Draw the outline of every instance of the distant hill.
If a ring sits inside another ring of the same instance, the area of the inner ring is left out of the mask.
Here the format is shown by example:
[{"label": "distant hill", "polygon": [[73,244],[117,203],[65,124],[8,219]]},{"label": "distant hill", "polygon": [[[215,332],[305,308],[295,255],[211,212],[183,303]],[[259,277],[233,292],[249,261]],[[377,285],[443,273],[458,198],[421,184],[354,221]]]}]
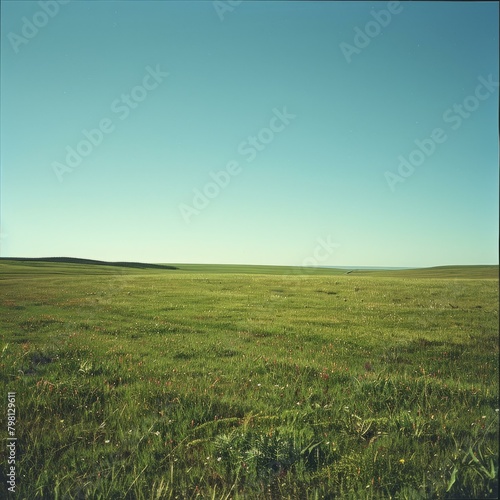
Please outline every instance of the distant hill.
[{"label": "distant hill", "polygon": [[440,266],[425,268],[421,268],[398,270],[356,270],[351,272],[357,275],[374,275],[391,277],[418,278],[443,278],[448,279],[452,278],[459,279],[499,279],[499,265],[453,265],[451,266]]},{"label": "distant hill", "polygon": [[111,262],[96,260],[65,257],[54,257],[40,258],[0,257],[0,275],[59,274],[103,274],[116,273],[117,268],[134,270],[136,272],[140,270],[158,271],[165,270],[175,270],[181,273],[226,274],[264,274],[290,276],[306,275],[311,276],[338,276],[345,275],[353,277],[360,277],[364,276],[418,279],[423,278],[446,279],[499,279],[499,265],[444,266],[425,268],[403,269],[378,269],[361,267],[348,269],[344,268],[301,267],[262,265],[210,264],[157,264],[133,262]]},{"label": "distant hill", "polygon": [[424,268],[416,268],[380,269],[360,267],[343,268],[327,267],[307,267],[252,265],[220,264],[191,264],[173,263],[182,272],[207,273],[261,274],[288,275],[331,276],[347,275],[352,277],[359,276],[381,277],[422,278],[465,279],[499,279],[499,265],[482,265],[444,266]]},{"label": "distant hill", "polygon": [[139,269],[156,269],[175,270],[179,268],[169,265],[155,264],[132,262],[111,262],[96,260],[65,257],[32,258],[0,257],[0,261],[36,262],[74,264],[95,265],[104,266],[123,267]]}]

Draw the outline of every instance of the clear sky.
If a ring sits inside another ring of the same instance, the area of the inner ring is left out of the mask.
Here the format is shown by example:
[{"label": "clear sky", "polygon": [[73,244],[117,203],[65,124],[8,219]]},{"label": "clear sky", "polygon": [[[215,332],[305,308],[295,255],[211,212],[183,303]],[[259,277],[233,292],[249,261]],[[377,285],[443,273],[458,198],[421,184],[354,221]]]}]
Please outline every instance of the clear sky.
[{"label": "clear sky", "polygon": [[419,266],[498,263],[498,3],[462,2],[239,2],[105,1],[39,2],[2,1],[1,104],[1,256],[41,257],[56,256],[171,263],[227,263],[346,266]]}]

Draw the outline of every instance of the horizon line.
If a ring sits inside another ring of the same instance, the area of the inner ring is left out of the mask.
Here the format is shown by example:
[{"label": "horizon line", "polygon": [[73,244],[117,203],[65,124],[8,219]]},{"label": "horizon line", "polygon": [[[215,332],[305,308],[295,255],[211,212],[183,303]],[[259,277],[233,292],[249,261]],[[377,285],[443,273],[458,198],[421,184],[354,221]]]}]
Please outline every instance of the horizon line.
[{"label": "horizon line", "polygon": [[366,269],[395,270],[401,270],[422,269],[440,267],[456,267],[489,266],[499,266],[499,263],[487,264],[444,264],[421,266],[401,266],[357,265],[310,266],[306,266],[295,264],[260,264],[236,263],[178,262],[157,262],[126,260],[118,260],[114,261],[77,257],[58,256],[46,257],[17,257],[11,256],[7,257],[1,256],[0,260],[39,260],[37,261],[60,259],[91,261],[116,264],[120,263],[137,264],[164,265],[197,265],[204,266],[208,265],[217,266],[253,266],[276,267],[286,267],[316,269]]}]

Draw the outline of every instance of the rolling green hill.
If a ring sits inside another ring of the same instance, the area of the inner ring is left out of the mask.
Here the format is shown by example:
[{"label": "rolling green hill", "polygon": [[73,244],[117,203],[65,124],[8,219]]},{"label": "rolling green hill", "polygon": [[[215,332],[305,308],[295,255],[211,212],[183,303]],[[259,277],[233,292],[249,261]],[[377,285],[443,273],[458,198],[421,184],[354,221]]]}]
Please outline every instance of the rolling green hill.
[{"label": "rolling green hill", "polygon": [[193,273],[228,274],[298,275],[325,276],[347,275],[413,278],[499,279],[499,265],[447,266],[399,270],[383,270],[325,268],[259,265],[217,264],[158,264],[131,262],[109,262],[96,260],[61,257],[51,258],[0,258],[0,275],[47,274],[116,274],[118,268],[123,272],[132,272],[171,271]]},{"label": "rolling green hill", "polygon": [[416,278],[471,279],[499,279],[499,265],[474,265],[472,266],[442,266],[426,268],[409,269],[401,270],[385,270],[375,271],[363,270],[355,271],[351,274],[363,275],[393,277]]}]

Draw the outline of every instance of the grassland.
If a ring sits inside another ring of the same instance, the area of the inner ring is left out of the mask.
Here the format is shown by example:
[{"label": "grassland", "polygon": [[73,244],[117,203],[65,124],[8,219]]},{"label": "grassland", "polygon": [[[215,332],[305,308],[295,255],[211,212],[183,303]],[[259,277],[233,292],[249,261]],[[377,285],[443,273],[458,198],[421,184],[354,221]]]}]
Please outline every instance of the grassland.
[{"label": "grassland", "polygon": [[[16,391],[17,423],[16,498],[245,499],[418,498],[498,498],[498,266],[381,272],[250,267],[172,265],[178,269],[147,269],[64,262],[18,262],[0,260],[0,372],[3,389],[2,436],[6,437],[6,391]],[[5,467],[1,473],[0,497],[8,497]],[[8,456],[4,445],[1,458],[4,465]]]}]

